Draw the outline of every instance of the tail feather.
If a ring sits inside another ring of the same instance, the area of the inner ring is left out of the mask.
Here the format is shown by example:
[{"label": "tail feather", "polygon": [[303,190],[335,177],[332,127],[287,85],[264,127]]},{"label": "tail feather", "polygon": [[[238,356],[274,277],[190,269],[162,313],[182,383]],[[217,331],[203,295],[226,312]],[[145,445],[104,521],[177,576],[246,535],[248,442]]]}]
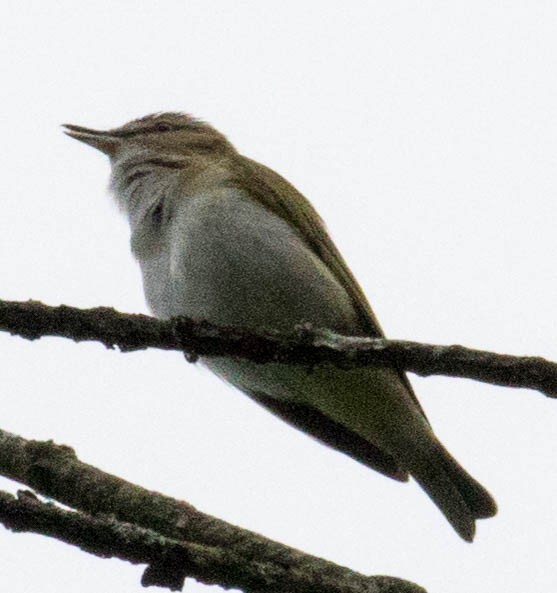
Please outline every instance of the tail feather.
[{"label": "tail feather", "polygon": [[497,506],[495,501],[487,490],[471,476],[467,473],[442,445],[438,444],[442,451],[441,455],[446,471],[449,475],[475,518],[480,519],[492,517],[497,513]]},{"label": "tail feather", "polygon": [[439,442],[435,440],[425,455],[415,455],[410,472],[416,480],[442,512],[458,534],[465,540],[471,542],[475,533],[475,520],[490,517],[496,514],[497,510],[496,503],[484,487],[468,474]]}]

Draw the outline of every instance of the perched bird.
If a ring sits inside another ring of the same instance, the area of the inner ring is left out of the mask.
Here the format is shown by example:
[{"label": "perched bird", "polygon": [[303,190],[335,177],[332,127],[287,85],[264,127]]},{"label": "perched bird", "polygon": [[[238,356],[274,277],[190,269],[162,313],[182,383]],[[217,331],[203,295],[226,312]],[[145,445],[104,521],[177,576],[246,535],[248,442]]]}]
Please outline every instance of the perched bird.
[{"label": "perched bird", "polygon": [[[309,201],[272,169],[239,154],[223,134],[204,122],[182,113],[159,113],[140,118],[115,129],[100,131],[67,124],[65,133],[109,155],[112,168],[111,188],[118,205],[130,221],[132,253],[141,265],[145,297],[154,315],[164,319],[180,315],[248,329],[270,329],[290,333],[301,322],[347,335],[380,337],[384,335],[363,293]],[[412,475],[464,540],[473,540],[476,519],[494,516],[497,506],[489,493],[462,468],[437,439],[405,375],[395,368],[374,367],[343,370],[326,363],[310,370],[302,366],[274,363],[262,365],[229,357],[206,357],[202,362],[214,372],[289,423],[364,464],[396,480],[405,481]]]}]

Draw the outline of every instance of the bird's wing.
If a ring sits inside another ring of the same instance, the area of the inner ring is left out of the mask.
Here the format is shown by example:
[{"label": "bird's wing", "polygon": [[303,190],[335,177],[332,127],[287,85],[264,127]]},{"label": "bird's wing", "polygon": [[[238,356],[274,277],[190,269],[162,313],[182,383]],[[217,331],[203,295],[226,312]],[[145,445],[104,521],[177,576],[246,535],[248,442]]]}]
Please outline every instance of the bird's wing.
[{"label": "bird's wing", "polygon": [[304,241],[325,263],[349,294],[358,313],[362,327],[367,335],[380,338],[384,335],[378,322],[362,290],[333,242],[328,235],[324,222],[308,200],[288,181],[271,169],[246,157],[247,165],[245,190],[256,197],[259,202],[296,229]]},{"label": "bird's wing", "polygon": [[[372,337],[383,337],[384,333],[364,293],[335,245],[329,236],[324,223],[309,201],[289,182],[273,170],[249,158],[243,157],[242,175],[234,183],[239,183],[243,189],[260,203],[295,228],[312,251],[317,254],[332,272],[349,294],[359,317],[364,335]],[[412,397],[415,404],[425,418],[425,414],[404,372],[400,371],[399,375]]]},{"label": "bird's wing", "polygon": [[348,429],[343,425],[333,420],[315,408],[308,405],[268,396],[258,393],[250,392],[250,397],[257,402],[291,425],[334,449],[348,455],[363,464],[389,477],[399,481],[408,481],[408,472],[399,467],[396,461],[389,455],[356,433]]}]

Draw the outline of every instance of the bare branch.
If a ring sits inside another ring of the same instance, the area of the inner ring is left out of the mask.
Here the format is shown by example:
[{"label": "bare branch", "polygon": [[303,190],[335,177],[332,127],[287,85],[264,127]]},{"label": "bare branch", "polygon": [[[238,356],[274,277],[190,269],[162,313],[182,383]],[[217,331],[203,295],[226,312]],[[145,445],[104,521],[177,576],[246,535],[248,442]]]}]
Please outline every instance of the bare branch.
[{"label": "bare branch", "polygon": [[35,301],[21,302],[0,301],[0,329],[30,339],[46,336],[66,337],[78,341],[99,341],[109,348],[117,347],[123,351],[133,351],[150,347],[183,352],[191,363],[206,355],[233,355],[260,363],[279,362],[308,365],[329,362],[343,368],[372,365],[391,365],[423,376],[442,375],[467,378],[502,386],[527,388],[537,390],[552,398],[557,397],[557,364],[538,357],[512,356],[465,348],[457,345],[447,346],[431,345],[405,341],[374,338],[340,336],[330,332],[303,327],[293,336],[284,336],[271,332],[256,332],[215,326],[207,322],[181,318],[163,321],[148,316],[119,313],[113,309],[102,307],[84,310],[66,306],[51,307]]},{"label": "bare branch", "polygon": [[208,580],[207,575],[209,571],[216,575],[221,572],[221,577],[228,576],[226,565],[222,566],[222,560],[219,550],[186,542],[178,542],[149,530],[118,521],[111,516],[92,516],[85,513],[65,510],[52,503],[41,502],[31,491],[19,491],[17,498],[6,492],[0,491],[0,521],[7,528],[15,532],[30,532],[45,535],[76,546],[85,551],[103,558],[115,557],[136,564],[148,564],[151,572],[157,571],[158,581],[149,583],[167,587],[174,591],[182,589],[186,576],[193,576],[208,584],[223,584],[234,586],[239,585],[228,580]]},{"label": "bare branch", "polygon": [[186,576],[191,576],[202,582],[240,588],[247,593],[410,593],[424,593],[424,589],[413,583],[392,577],[380,576],[369,577],[291,548],[197,511],[193,506],[155,492],[151,492],[79,461],[72,449],[49,442],[30,441],[0,430],[0,473],[29,486],[42,494],[80,511],[66,511],[52,504],[41,503],[31,492],[20,493],[18,500],[6,493],[0,493],[0,521],[13,530],[37,532],[57,538],[103,557],[118,557],[132,562],[149,564],[141,582],[145,585],[154,584],[178,590]]}]

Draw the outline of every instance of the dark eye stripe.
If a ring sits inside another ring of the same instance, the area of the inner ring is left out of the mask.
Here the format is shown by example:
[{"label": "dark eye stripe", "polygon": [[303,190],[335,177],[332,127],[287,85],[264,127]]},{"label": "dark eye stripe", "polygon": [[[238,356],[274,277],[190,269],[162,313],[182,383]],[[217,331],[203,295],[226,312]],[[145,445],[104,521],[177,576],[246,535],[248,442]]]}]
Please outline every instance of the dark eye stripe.
[{"label": "dark eye stripe", "polygon": [[[154,133],[160,133],[161,131],[157,129],[157,125],[137,129],[127,130],[118,130],[110,133],[114,136],[126,138],[127,137],[131,137],[143,134]],[[167,131],[172,131],[184,128],[186,126],[178,125],[164,124],[169,126]]]}]

